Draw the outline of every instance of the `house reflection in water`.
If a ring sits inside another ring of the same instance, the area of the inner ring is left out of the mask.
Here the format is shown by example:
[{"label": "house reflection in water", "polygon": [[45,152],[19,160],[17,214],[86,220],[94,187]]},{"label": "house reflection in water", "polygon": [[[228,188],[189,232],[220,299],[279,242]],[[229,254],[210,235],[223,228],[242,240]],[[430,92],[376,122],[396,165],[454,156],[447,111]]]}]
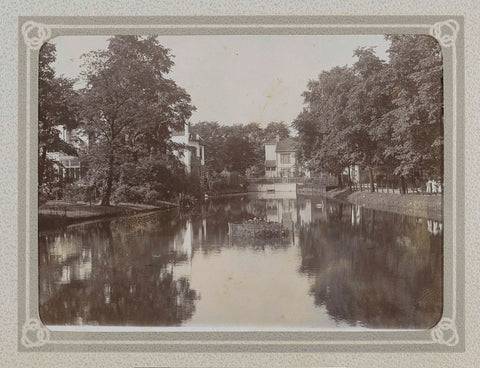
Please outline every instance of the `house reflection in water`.
[{"label": "house reflection in water", "polygon": [[201,251],[202,247],[202,243],[204,243],[207,237],[207,222],[205,218],[198,223],[194,225],[192,219],[186,219],[184,227],[177,232],[174,237],[173,244],[173,248],[174,252],[185,256],[190,261],[194,254],[194,249],[198,244],[198,250]]},{"label": "house reflection in water", "polygon": [[435,220],[428,220],[427,223],[428,231],[434,235],[441,234],[443,230],[443,225],[442,223]]}]

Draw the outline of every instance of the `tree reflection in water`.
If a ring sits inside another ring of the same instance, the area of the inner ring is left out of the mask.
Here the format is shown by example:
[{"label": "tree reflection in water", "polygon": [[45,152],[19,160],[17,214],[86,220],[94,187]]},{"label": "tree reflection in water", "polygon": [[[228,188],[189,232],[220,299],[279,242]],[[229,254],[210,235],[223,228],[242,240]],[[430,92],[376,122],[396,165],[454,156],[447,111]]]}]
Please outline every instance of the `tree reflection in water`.
[{"label": "tree reflection in water", "polygon": [[314,224],[304,225],[299,228],[299,236],[302,261],[300,271],[312,277],[314,281],[311,291],[316,305],[325,307],[330,316],[338,321],[344,321],[353,326],[360,325],[369,328],[426,328],[433,327],[441,317],[443,296],[442,290],[443,256],[441,234],[433,234],[426,231],[426,220],[394,214],[375,211],[344,204],[331,202],[325,219]]},{"label": "tree reflection in water", "polygon": [[[58,324],[140,325],[161,326],[179,325],[194,314],[197,293],[190,288],[189,282],[185,277],[174,278],[172,264],[186,260],[185,254],[172,249],[173,240],[183,223],[178,219],[156,215],[71,226],[66,232],[44,234],[39,236],[40,264],[40,317],[46,325]],[[85,275],[78,271],[82,268],[91,267],[91,272]],[[64,279],[66,269],[71,270],[69,279]]]},{"label": "tree reflection in water", "polygon": [[[221,296],[212,285],[223,285],[210,280],[228,276],[230,267],[234,269],[243,263],[250,273],[242,275],[247,278],[252,277],[248,288],[232,289],[230,294],[241,300],[252,300],[260,308],[269,297],[265,290],[272,290],[280,295],[290,295],[293,289],[305,291],[300,298],[283,307],[294,321],[302,321],[299,327],[322,326],[318,320],[329,320],[327,325],[375,328],[429,328],[436,324],[442,314],[443,260],[442,225],[434,221],[364,209],[357,206],[319,198],[264,198],[241,196],[207,201],[193,213],[183,214],[175,210],[152,214],[70,226],[63,231],[39,233],[39,292],[40,316],[46,325],[76,324],[163,326],[177,326],[204,322],[196,319],[201,314],[201,305],[208,305],[208,316],[224,315],[235,321],[220,301],[208,299],[208,295]],[[237,222],[254,217],[291,224],[292,231],[288,239],[239,239],[228,236],[228,222]],[[253,281],[256,274],[278,272],[279,266],[290,273]],[[230,288],[248,281],[242,279],[231,281],[227,281]],[[222,265],[216,270],[221,274],[198,274],[211,272],[210,265]],[[258,315],[260,311],[252,306],[250,313]]]}]

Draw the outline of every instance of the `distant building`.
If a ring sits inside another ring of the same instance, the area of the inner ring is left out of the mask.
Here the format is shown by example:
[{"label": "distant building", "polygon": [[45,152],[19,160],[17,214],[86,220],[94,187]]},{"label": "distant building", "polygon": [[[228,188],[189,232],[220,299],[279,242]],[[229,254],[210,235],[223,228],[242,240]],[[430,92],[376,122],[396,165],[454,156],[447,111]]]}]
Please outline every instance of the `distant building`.
[{"label": "distant building", "polygon": [[270,178],[281,177],[294,177],[298,175],[298,169],[296,165],[295,150],[296,152],[295,144],[295,140],[291,138],[281,140],[277,139],[269,142],[265,144],[265,176]]},{"label": "distant building", "polygon": [[344,180],[350,180],[352,184],[360,184],[361,182],[362,175],[362,171],[359,166],[360,165],[351,165],[347,167],[343,171],[342,175],[344,176]]},{"label": "distant building", "polygon": [[[75,156],[68,155],[62,152],[48,152],[46,157],[56,162],[55,169],[57,173],[62,179],[73,180],[77,180],[84,176],[79,158]],[[80,149],[85,148],[88,144],[88,139],[76,129],[70,129],[65,126],[57,126],[60,138],[67,143],[73,145],[75,148]]]},{"label": "distant building", "polygon": [[204,175],[205,157],[205,152],[201,137],[190,133],[190,125],[185,123],[185,130],[173,132],[171,140],[175,143],[182,144],[186,146],[184,150],[180,152],[178,156],[185,166],[187,173],[201,177]]}]

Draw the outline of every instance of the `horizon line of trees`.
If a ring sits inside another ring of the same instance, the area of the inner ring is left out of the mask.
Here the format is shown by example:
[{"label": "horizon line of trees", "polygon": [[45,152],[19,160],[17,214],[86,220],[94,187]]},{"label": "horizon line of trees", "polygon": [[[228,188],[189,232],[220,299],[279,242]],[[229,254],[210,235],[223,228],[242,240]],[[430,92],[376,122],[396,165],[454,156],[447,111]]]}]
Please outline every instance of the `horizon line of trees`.
[{"label": "horizon line of trees", "polygon": [[[85,169],[85,175],[75,188],[85,200],[91,197],[92,192],[100,194],[102,205],[109,205],[112,198],[116,201],[148,202],[201,194],[201,179],[187,174],[179,156],[185,147],[171,141],[171,132],[182,130],[195,109],[187,92],[166,76],[174,65],[170,51],[159,44],[154,36],[112,36],[106,50],[97,50],[84,55],[82,78],[86,85],[80,89],[73,88],[76,80],[56,76],[52,65],[56,58],[55,45],[47,43],[41,48],[39,57],[38,158],[38,181],[40,198],[53,186],[62,186],[54,166],[62,166],[48,154],[58,152],[79,157]],[[435,38],[423,35],[387,35],[389,62],[382,61],[371,48],[359,48],[353,53],[359,60],[351,66],[335,67],[320,74],[318,79],[310,81],[303,95],[306,106],[292,124],[298,135],[297,161],[312,172],[325,172],[337,176],[342,185],[342,174],[346,168],[357,165],[369,173],[372,191],[377,178],[399,181],[403,193],[408,181],[416,183],[429,179],[443,182],[443,73],[441,49]],[[223,170],[235,172],[242,176],[261,176],[264,168],[264,143],[278,136],[283,139],[290,136],[289,126],[283,122],[272,122],[263,128],[256,123],[228,126],[212,122],[201,122],[192,126],[192,133],[200,135],[204,141],[207,180],[214,181]],[[60,139],[58,130],[60,126],[81,131],[88,139],[88,145],[78,148]]]},{"label": "horizon line of trees", "polygon": [[[83,88],[73,88],[77,80],[56,76],[52,66],[56,58],[55,45],[48,43],[42,46],[39,55],[39,161],[38,171],[40,200],[59,198],[90,201],[100,199],[102,205],[110,205],[111,200],[118,202],[153,202],[157,200],[174,200],[191,202],[192,198],[200,196],[205,187],[212,190],[216,181],[219,191],[231,189],[232,177],[236,187],[245,181],[246,176],[261,175],[264,164],[264,142],[276,137],[285,138],[290,136],[289,126],[283,122],[271,122],[264,130],[256,123],[242,125],[224,126],[214,122],[201,122],[191,127],[191,133],[201,135],[205,146],[206,160],[206,179],[187,173],[180,157],[187,147],[171,142],[172,131],[182,131],[195,109],[187,92],[166,76],[174,64],[169,50],[160,45],[154,36],[114,36],[109,39],[107,49],[92,51],[82,56],[83,62],[81,76]],[[52,158],[51,152],[79,157],[82,168],[81,180],[73,181],[63,177],[62,161]],[[60,127],[79,132],[85,143],[77,136],[77,144],[69,144],[59,136]],[[227,181],[219,174],[224,170],[234,175]]]},{"label": "horizon line of trees", "polygon": [[221,125],[217,122],[204,121],[191,126],[191,130],[194,134],[198,134],[202,139],[205,146],[205,161],[207,172],[214,176],[221,173],[224,169],[230,172],[236,172],[244,176],[262,176],[264,172],[265,153],[264,144],[269,141],[276,139],[283,139],[291,137],[289,127],[285,122],[271,122],[263,129],[259,123],[253,122],[247,124]]},{"label": "horizon line of trees", "polygon": [[292,124],[298,133],[299,141],[296,158],[312,172],[326,172],[336,176],[342,186],[342,174],[347,167],[358,166],[369,173],[371,191],[374,191],[376,180],[400,183],[400,192],[405,193],[408,181],[417,187],[428,180],[434,180],[443,183],[443,71],[441,49],[437,41],[429,35],[385,35],[390,44],[388,51],[389,61],[385,62],[376,55],[373,48],[358,48],[353,54],[359,59],[351,66],[338,66],[321,73],[318,78],[309,82],[303,95],[306,106]]}]

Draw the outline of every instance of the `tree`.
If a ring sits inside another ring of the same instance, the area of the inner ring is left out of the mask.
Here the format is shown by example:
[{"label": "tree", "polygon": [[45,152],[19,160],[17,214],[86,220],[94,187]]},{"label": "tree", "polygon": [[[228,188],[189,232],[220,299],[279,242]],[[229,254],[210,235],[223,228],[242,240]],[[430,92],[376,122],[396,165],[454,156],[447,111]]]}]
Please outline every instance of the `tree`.
[{"label": "tree", "polygon": [[259,166],[263,165],[264,157],[264,132],[257,123],[253,123],[242,125],[222,126],[215,122],[200,122],[192,127],[192,133],[200,135],[205,145],[206,166],[209,172],[219,173],[225,169],[232,171],[236,171],[243,175],[247,170],[253,166]]},{"label": "tree", "polygon": [[308,81],[307,90],[303,94],[306,107],[293,123],[293,127],[297,130],[299,138],[298,154],[299,162],[312,171],[320,171],[327,172],[338,177],[340,185],[342,184],[342,173],[346,167],[354,163],[355,157],[348,138],[347,129],[349,125],[347,110],[349,95],[355,83],[356,78],[351,68],[346,67],[336,67],[329,71],[322,72],[317,80]]},{"label": "tree", "polygon": [[72,155],[76,154],[75,148],[60,138],[58,127],[62,125],[70,129],[75,128],[78,124],[75,100],[77,96],[73,89],[74,80],[61,77],[56,77],[52,65],[56,58],[56,49],[53,44],[47,43],[41,47],[39,54],[38,104],[38,184],[40,188],[45,182],[48,168],[53,166],[53,161],[49,160],[47,153],[52,152],[60,152]]},{"label": "tree", "polygon": [[83,75],[87,85],[82,91],[81,109],[82,127],[92,141],[89,160],[95,167],[96,181],[101,183],[103,189],[102,198],[102,205],[109,205],[114,185],[120,184],[120,179],[126,182],[131,179],[124,170],[127,163],[137,164],[146,158],[156,157],[167,162],[177,147],[169,140],[172,130],[182,130],[194,107],[190,103],[190,96],[172,80],[164,78],[174,64],[169,50],[160,45],[154,36],[143,37],[133,36],[115,36],[110,38],[108,48],[104,50],[93,51],[86,55]]},{"label": "tree", "polygon": [[281,140],[290,137],[290,131],[288,126],[286,123],[282,121],[283,122],[270,122],[264,130],[264,137],[265,141],[270,141],[276,139],[277,137]]},{"label": "tree", "polygon": [[424,176],[430,179],[443,180],[443,78],[442,58],[440,46],[434,38],[424,35],[389,35],[385,37],[392,43],[388,51],[390,59],[388,66],[389,89],[391,90],[394,107],[386,114],[385,119],[392,121],[392,145],[386,149],[387,154],[395,158],[397,162],[394,173],[404,177]]},{"label": "tree", "polygon": [[386,162],[384,151],[391,143],[390,121],[384,119],[384,115],[392,108],[391,100],[385,77],[385,63],[376,56],[373,48],[359,48],[353,53],[359,60],[352,67],[356,77],[355,83],[350,93],[346,113],[350,122],[346,132],[352,151],[354,163],[369,170],[371,191],[375,191],[373,172],[375,168],[383,167]]},{"label": "tree", "polygon": [[217,122],[199,122],[191,127],[191,131],[193,134],[197,134],[202,138],[205,149],[205,164],[208,172],[212,173],[213,172],[220,173],[225,168],[227,159],[225,151],[225,132],[223,127]]},{"label": "tree", "polygon": [[225,143],[225,154],[228,159],[226,162],[226,169],[230,171],[236,171],[243,175],[244,175],[247,169],[258,163],[258,159],[256,155],[255,145],[254,144],[245,133],[243,125],[235,125],[233,126],[225,127],[226,132]]},{"label": "tree", "polygon": [[341,185],[341,172],[350,165],[357,165],[369,171],[372,192],[374,188],[374,171],[400,177],[403,193],[406,188],[406,180],[425,179],[443,180],[443,121],[442,64],[440,48],[436,40],[426,35],[388,35],[386,39],[392,42],[389,51],[390,60],[387,64],[375,55],[373,48],[358,48],[354,54],[359,60],[351,67],[336,67],[321,73],[318,79],[309,82],[303,94],[306,106],[293,123],[299,137],[297,157],[301,163],[308,166],[310,170],[321,170],[337,175]]}]

